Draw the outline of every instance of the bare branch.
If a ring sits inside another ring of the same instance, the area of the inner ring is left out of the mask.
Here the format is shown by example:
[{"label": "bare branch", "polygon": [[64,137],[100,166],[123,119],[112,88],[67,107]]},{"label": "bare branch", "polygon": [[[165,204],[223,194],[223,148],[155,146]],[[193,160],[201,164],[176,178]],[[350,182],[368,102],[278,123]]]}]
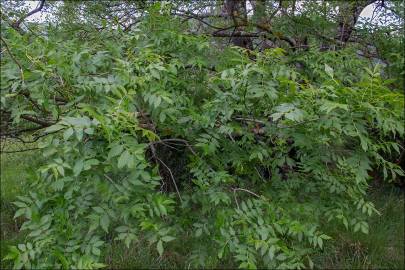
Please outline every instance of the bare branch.
[{"label": "bare branch", "polygon": [[36,117],[29,115],[24,114],[20,116],[20,117],[28,121],[41,125],[43,127],[47,127],[52,125],[56,123],[57,122],[50,122],[43,119],[40,119]]},{"label": "bare branch", "polygon": [[236,191],[243,191],[255,196],[258,198],[259,198],[261,197],[257,194],[249,190],[242,188],[235,188],[233,189],[234,193]]},{"label": "bare branch", "polygon": [[156,152],[156,148],[155,150],[154,144],[149,144],[150,150],[151,148],[152,155],[154,159],[165,167],[169,173],[175,188],[178,196],[181,202],[182,202],[182,199],[178,188],[174,177],[170,168],[158,157],[157,158]]}]

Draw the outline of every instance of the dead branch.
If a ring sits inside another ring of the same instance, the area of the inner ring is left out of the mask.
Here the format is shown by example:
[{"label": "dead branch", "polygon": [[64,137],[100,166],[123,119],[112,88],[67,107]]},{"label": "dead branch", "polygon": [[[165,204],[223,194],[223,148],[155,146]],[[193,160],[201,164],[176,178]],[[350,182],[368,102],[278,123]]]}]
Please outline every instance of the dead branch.
[{"label": "dead branch", "polygon": [[152,156],[158,164],[159,163],[164,166],[169,173],[173,183],[176,190],[176,192],[181,202],[182,202],[182,198],[180,194],[179,190],[177,186],[176,181],[173,175],[171,170],[156,154],[156,150],[154,146],[154,144],[149,144],[150,150],[151,148]]},{"label": "dead branch", "polygon": [[236,191],[243,191],[255,196],[255,197],[259,198],[261,197],[257,194],[249,190],[242,188],[233,188],[234,193]]}]

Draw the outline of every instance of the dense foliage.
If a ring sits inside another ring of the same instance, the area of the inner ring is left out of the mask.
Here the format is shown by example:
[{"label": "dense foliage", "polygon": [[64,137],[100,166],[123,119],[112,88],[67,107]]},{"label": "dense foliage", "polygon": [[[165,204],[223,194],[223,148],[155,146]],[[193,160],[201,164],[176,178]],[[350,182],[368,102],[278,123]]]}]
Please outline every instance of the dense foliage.
[{"label": "dense foliage", "polygon": [[378,169],[389,182],[404,174],[394,157],[399,155],[404,134],[404,97],[401,89],[392,89],[392,82],[381,77],[381,67],[358,57],[355,47],[323,52],[311,47],[304,54],[279,48],[258,51],[232,46],[223,48],[215,43],[211,37],[189,34],[180,19],[169,15],[160,5],[153,5],[142,21],[128,31],[112,26],[96,32],[86,31],[79,35],[69,35],[47,26],[45,36],[25,36],[9,26],[2,34],[8,54],[2,56],[1,89],[1,109],[14,125],[30,118],[46,127],[39,144],[47,161],[38,171],[29,193],[14,203],[19,208],[14,217],[26,219],[21,229],[28,232],[26,242],[11,248],[6,258],[14,261],[15,268],[46,268],[81,269],[100,268],[104,266],[100,260],[107,239],[113,238],[128,246],[145,238],[161,257],[174,241],[194,241],[189,264],[195,267],[215,267],[220,260],[231,258],[240,268],[313,268],[311,254],[330,238],[321,228],[324,222],[338,222],[344,229],[369,233],[366,217],[377,212],[372,203],[365,200],[371,169]]}]

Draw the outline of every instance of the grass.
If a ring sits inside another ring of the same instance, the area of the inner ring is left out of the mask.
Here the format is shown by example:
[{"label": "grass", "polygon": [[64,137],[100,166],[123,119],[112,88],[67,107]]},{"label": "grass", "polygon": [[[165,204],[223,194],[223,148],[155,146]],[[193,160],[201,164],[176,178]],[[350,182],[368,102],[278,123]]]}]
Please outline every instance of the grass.
[{"label": "grass", "polygon": [[[34,151],[13,153],[14,154],[1,154],[1,164],[0,171],[1,183],[0,188],[1,192],[0,203],[0,215],[1,233],[0,254],[2,259],[8,251],[8,246],[18,244],[24,240],[24,234],[18,230],[22,222],[13,219],[16,208],[12,203],[18,195],[24,194],[26,192],[25,187],[30,176],[38,165],[40,161],[38,157],[38,151]],[[21,144],[8,141],[4,150],[8,151],[12,151],[24,149]],[[9,262],[1,260],[0,263],[0,269],[8,269],[12,267]],[[25,146],[23,147],[31,148],[32,146]]]},{"label": "grass", "polygon": [[110,246],[107,248],[105,258],[105,263],[108,264],[108,268],[113,269],[144,269],[145,267],[151,269],[151,268],[172,269],[185,268],[181,265],[185,260],[180,256],[176,253],[170,253],[166,252],[160,259],[153,246],[150,247],[146,242],[142,241],[134,245],[130,245],[130,249],[118,242],[112,241]]},{"label": "grass", "polygon": [[405,239],[404,230],[404,193],[399,188],[383,186],[384,187],[372,188],[369,196],[380,212],[382,216],[374,215],[369,219],[370,233],[367,235],[360,233],[349,232],[340,226],[328,228],[328,233],[335,239],[326,246],[324,251],[316,256],[315,261],[319,268],[326,269],[405,269],[404,263],[405,257],[404,252],[405,248],[404,243]]},{"label": "grass", "polygon": [[[375,215],[370,218],[370,234],[366,235],[359,233],[354,233],[346,231],[343,226],[335,226],[331,224],[324,228],[328,234],[333,237],[334,241],[328,241],[323,251],[316,254],[313,258],[316,268],[325,269],[404,269],[404,248],[404,218],[404,193],[398,188],[387,186],[373,187],[368,198],[373,201],[382,216]],[[1,154],[1,197],[0,201],[1,213],[1,242],[0,246],[1,258],[5,256],[9,245],[14,245],[24,241],[24,233],[19,231],[20,221],[14,221],[13,217],[16,207],[11,203],[19,196],[28,191],[24,189],[31,173],[42,163],[36,151],[27,152],[8,154]],[[164,254],[162,258],[159,257],[154,246],[149,246],[144,240],[127,248],[122,244],[112,240],[104,253],[105,261],[110,269],[162,268],[166,269],[181,268],[188,268],[188,258],[183,255],[189,243],[181,241],[174,243]],[[8,269],[12,267],[7,261],[0,261],[0,269]],[[7,145],[7,150],[19,149],[22,145],[16,144]],[[221,268],[230,268],[235,267],[229,262],[221,262]]]}]

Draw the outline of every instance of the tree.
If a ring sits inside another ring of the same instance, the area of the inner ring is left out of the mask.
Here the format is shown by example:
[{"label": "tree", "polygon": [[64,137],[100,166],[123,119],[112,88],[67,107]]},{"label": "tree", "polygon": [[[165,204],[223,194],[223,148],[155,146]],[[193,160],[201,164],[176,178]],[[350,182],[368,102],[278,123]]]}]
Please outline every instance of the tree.
[{"label": "tree", "polygon": [[[377,211],[365,198],[372,169],[378,168],[387,181],[394,181],[404,173],[396,161],[401,152],[404,133],[403,91],[389,80],[399,78],[400,69],[383,68],[358,55],[363,42],[370,42],[370,28],[357,28],[359,10],[365,8],[366,0],[355,3],[304,1],[226,1],[155,2],[43,2],[37,7],[49,12],[48,21],[24,23],[32,11],[20,12],[13,1],[2,5],[1,111],[2,137],[37,140],[47,161],[38,170],[28,193],[14,204],[19,208],[14,216],[25,219],[21,228],[28,231],[24,243],[12,248],[6,258],[13,261],[16,268],[100,268],[104,266],[102,256],[108,236],[129,246],[143,237],[161,257],[174,242],[192,239],[185,253],[194,267],[215,267],[219,261],[229,257],[240,268],[296,268],[313,267],[311,254],[329,239],[320,224],[335,221],[348,230],[370,233],[366,217]],[[399,66],[389,46],[376,42],[373,46],[384,51],[379,56]],[[393,24],[376,28],[391,31],[403,17],[395,12]],[[397,10],[402,4],[382,2],[377,8]],[[400,32],[389,41],[392,48],[404,43]]]}]

